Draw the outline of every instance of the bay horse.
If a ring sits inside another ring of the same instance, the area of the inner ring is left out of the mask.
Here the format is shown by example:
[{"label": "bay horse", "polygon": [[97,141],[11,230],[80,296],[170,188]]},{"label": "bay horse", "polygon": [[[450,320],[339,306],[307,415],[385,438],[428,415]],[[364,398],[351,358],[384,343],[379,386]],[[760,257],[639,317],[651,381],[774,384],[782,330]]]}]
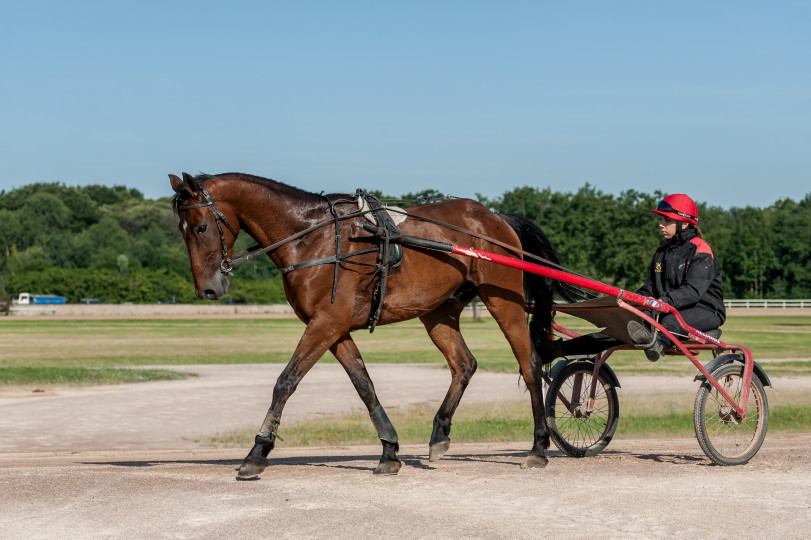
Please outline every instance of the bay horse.
[{"label": "bay horse", "polygon": [[[401,467],[397,432],[382,407],[351,332],[369,326],[371,297],[381,275],[377,249],[380,240],[365,230],[356,205],[339,204],[353,199],[347,194],[316,195],[276,181],[242,173],[192,176],[183,172],[183,179],[170,174],[178,226],[187,247],[197,297],[213,300],[221,299],[228,289],[234,243],[239,232],[243,230],[265,249],[282,274],[288,304],[307,326],[294,352],[274,385],[271,404],[252,447],[239,468],[239,478],[255,477],[267,468],[284,407],[305,374],[329,350],[345,370],[368,411],[384,449],[375,474],[396,474]],[[468,303],[478,295],[510,344],[531,399],[534,427],[532,447],[520,467],[542,467],[549,463],[544,453],[549,446],[540,375],[542,361],[538,349],[547,347],[551,321],[552,284],[545,278],[491,262],[417,248],[407,248],[398,267],[389,269],[376,324],[388,325],[418,317],[450,367],[451,384],[435,416],[429,446],[429,461],[437,461],[449,448],[452,417],[478,364],[460,333],[460,315]],[[404,235],[442,241],[513,256],[512,247],[557,263],[553,249],[543,232],[529,220],[509,215],[498,215],[470,199],[447,199],[440,202],[409,208],[400,229]],[[527,324],[525,282],[527,294],[534,305],[531,323]],[[336,262],[332,257],[338,250],[343,255],[360,252],[356,257]]]}]

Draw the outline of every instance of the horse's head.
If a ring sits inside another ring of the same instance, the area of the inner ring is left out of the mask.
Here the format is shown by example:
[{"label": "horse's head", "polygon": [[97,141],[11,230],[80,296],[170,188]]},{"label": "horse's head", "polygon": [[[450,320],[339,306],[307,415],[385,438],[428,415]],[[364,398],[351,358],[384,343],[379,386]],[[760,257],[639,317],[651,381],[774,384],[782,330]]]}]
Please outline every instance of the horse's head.
[{"label": "horse's head", "polygon": [[195,293],[200,298],[212,300],[220,299],[227,291],[230,284],[226,274],[230,268],[229,256],[239,230],[239,223],[230,204],[220,201],[214,201],[211,195],[201,184],[201,180],[183,172],[183,180],[174,175],[169,175],[172,187],[175,192],[174,205],[179,220],[178,227],[184,239],[190,258],[190,263],[195,285]]}]

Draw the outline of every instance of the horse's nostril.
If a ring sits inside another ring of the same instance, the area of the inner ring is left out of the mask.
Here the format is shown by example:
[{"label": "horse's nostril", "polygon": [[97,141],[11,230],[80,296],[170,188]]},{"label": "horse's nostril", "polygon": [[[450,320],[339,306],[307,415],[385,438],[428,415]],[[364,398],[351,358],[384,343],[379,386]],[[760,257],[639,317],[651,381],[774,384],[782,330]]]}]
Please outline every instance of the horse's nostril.
[{"label": "horse's nostril", "polygon": [[204,294],[205,298],[210,299],[216,299],[217,297],[216,292],[212,289],[205,289]]}]

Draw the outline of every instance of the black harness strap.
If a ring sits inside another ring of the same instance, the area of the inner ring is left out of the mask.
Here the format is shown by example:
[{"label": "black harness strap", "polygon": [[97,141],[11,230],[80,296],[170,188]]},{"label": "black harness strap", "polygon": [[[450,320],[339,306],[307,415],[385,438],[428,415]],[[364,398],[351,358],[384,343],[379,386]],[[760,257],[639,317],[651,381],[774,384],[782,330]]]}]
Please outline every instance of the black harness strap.
[{"label": "black harness strap", "polygon": [[330,212],[334,218],[336,254],[334,255],[335,261],[333,283],[331,297],[331,303],[334,303],[336,294],[338,275],[340,260],[340,251],[341,237],[339,227],[338,215],[335,209],[333,202],[326,196],[322,192],[322,196],[326,199]]},{"label": "black harness strap", "polygon": [[353,261],[349,258],[356,256],[379,251],[379,248],[371,248],[350,253],[342,256],[340,255],[335,255],[312,259],[284,267],[279,269],[280,273],[285,274],[303,268],[317,265],[334,263],[337,265],[341,263],[346,263],[365,266],[377,266],[372,264]]},{"label": "black harness strap", "polygon": [[[263,247],[256,245],[240,252],[235,254],[231,262],[232,267],[235,267],[260,256],[271,252],[318,229],[333,223],[333,219],[328,219],[317,223],[284,239],[269,246]],[[362,212],[354,212],[340,217],[339,222],[348,219],[360,216]]]},{"label": "black harness strap", "polygon": [[[376,267],[375,275],[377,279],[375,283],[372,298],[370,313],[363,328],[368,328],[373,331],[382,314],[383,302],[385,296],[387,279],[390,275],[393,268],[397,267],[402,263],[403,257],[402,247],[397,241],[402,235],[385,208],[381,204],[377,198],[357,190],[355,201],[343,200],[331,201],[326,195],[321,195],[326,199],[333,218],[335,229],[335,242],[336,250],[335,255],[321,257],[299,262],[279,269],[283,275],[299,269],[324,264],[335,264],[331,301],[334,304],[337,289],[338,273],[341,263],[346,263],[364,266],[372,266]],[[341,240],[339,221],[345,217],[339,217],[334,205],[343,203],[356,202],[360,205],[361,198],[365,199],[370,209],[367,213],[371,213],[377,223],[380,234],[376,235],[380,240],[379,247],[356,251],[344,255],[340,254]],[[377,264],[372,264],[353,261],[351,258],[373,252],[378,252]]]},{"label": "black harness strap", "polygon": [[[358,251],[342,256],[340,252],[341,246],[340,221],[349,216],[339,216],[335,208],[336,204],[352,203],[356,201],[345,199],[339,199],[334,202],[322,192],[320,195],[326,200],[329,209],[332,216],[335,230],[335,255],[307,260],[280,269],[280,273],[285,274],[306,267],[324,264],[334,264],[334,270],[333,283],[331,297],[331,303],[334,303],[336,295],[339,269],[342,262],[346,262],[359,265],[368,265],[368,264],[350,260],[349,258],[375,251],[377,248]],[[245,259],[249,260],[256,255],[251,254]],[[258,252],[265,252],[267,248],[258,250]],[[322,222],[320,225],[326,224],[326,222]]]},{"label": "black harness strap", "polygon": [[386,290],[387,278],[391,275],[392,269],[400,265],[403,258],[402,246],[391,241],[399,239],[402,235],[385,208],[375,196],[369,195],[363,195],[372,212],[379,229],[382,233],[379,237],[381,238],[376,275],[378,279],[375,285],[370,313],[364,328],[368,327],[372,333],[382,314],[383,306]]}]

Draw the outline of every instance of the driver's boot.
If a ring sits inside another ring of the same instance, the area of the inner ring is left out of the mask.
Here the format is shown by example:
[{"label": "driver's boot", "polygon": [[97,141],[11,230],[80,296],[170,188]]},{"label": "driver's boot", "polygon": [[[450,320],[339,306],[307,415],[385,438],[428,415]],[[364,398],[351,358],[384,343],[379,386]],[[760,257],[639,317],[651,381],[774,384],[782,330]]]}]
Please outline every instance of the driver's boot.
[{"label": "driver's boot", "polygon": [[636,345],[645,347],[644,351],[647,358],[650,362],[656,362],[660,358],[665,346],[662,335],[657,333],[655,341],[650,331],[640,322],[633,320],[628,323],[627,328],[629,335]]}]

